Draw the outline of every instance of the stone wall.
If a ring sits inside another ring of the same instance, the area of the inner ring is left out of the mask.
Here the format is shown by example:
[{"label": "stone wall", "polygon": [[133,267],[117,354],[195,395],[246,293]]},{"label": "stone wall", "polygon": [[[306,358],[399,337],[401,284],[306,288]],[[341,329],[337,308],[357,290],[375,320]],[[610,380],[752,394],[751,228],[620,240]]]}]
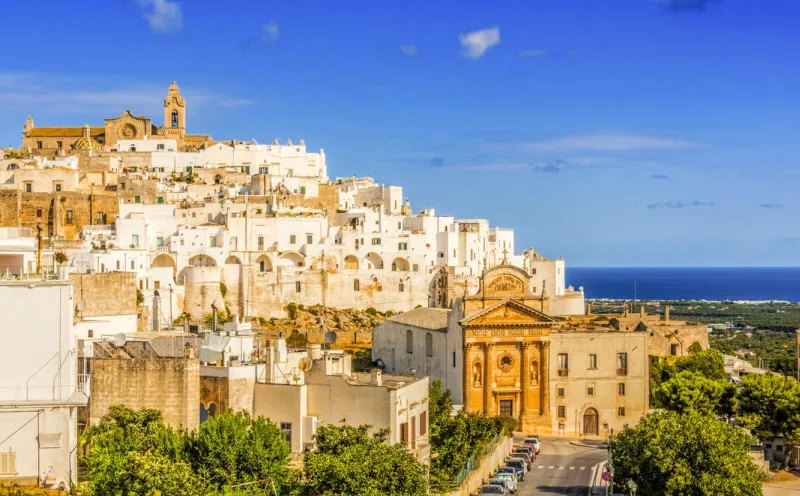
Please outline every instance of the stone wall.
[{"label": "stone wall", "polygon": [[213,402],[217,407],[217,413],[222,413],[228,411],[246,411],[253,414],[253,401],[255,382],[255,377],[245,378],[238,377],[234,378],[224,377],[214,377],[204,376],[200,378],[201,402],[207,410]]},{"label": "stone wall", "polygon": [[76,317],[88,317],[122,315],[137,315],[136,294],[136,274],[132,272],[104,272],[106,273],[70,274],[74,287],[74,297],[76,305],[81,300],[86,301],[86,306],[82,312],[76,313]]},{"label": "stone wall", "polygon": [[513,445],[513,437],[503,437],[489,454],[483,458],[479,467],[470,474],[461,486],[456,490],[451,492],[446,496],[470,496],[478,491],[485,481],[489,480],[498,467],[502,466],[505,462],[505,458],[511,453]]},{"label": "stone wall", "polygon": [[91,358],[90,362],[91,378],[91,391],[89,403],[89,422],[96,425],[107,412],[111,405],[122,404],[135,409],[144,407],[157,409],[162,412],[165,423],[174,427],[182,426],[192,430],[199,426],[200,381],[198,360],[185,358],[126,359],[104,358]]}]

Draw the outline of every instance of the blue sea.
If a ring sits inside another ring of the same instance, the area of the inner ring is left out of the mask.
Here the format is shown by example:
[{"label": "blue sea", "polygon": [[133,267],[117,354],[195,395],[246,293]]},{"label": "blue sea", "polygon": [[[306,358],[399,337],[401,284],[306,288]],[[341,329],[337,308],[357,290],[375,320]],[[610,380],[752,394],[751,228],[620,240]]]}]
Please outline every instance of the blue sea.
[{"label": "blue sea", "polygon": [[635,297],[642,300],[685,299],[710,300],[742,300],[753,301],[782,300],[800,303],[800,267],[686,268],[604,268],[566,267],[566,283],[577,288],[583,286],[587,298],[631,299]]}]

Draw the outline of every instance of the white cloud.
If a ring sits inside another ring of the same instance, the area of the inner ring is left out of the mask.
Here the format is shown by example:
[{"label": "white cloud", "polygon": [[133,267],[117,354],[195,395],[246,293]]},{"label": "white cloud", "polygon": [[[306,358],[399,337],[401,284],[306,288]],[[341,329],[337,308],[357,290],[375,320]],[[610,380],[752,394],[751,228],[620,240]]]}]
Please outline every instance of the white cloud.
[{"label": "white cloud", "polygon": [[702,147],[702,144],[689,141],[636,135],[614,134],[585,134],[558,138],[553,140],[527,143],[524,148],[530,151],[584,150],[605,151],[622,151],[668,149],[685,149]]},{"label": "white cloud", "polygon": [[539,49],[537,50],[526,50],[522,51],[519,55],[521,58],[531,58],[543,56],[548,55],[548,50]]},{"label": "white cloud", "polygon": [[274,19],[270,19],[268,23],[263,25],[262,30],[262,41],[267,42],[274,42],[278,37],[280,33],[279,25]]},{"label": "white cloud", "polygon": [[409,45],[403,45],[401,48],[402,53],[407,56],[413,56],[417,54],[418,50],[416,46],[411,44],[407,44]]},{"label": "white cloud", "polygon": [[143,16],[147,21],[151,29],[156,32],[163,34],[167,34],[182,29],[183,25],[180,4],[175,1],[163,0],[137,0],[137,2],[143,10]]},{"label": "white cloud", "polygon": [[468,58],[475,59],[479,58],[491,47],[500,43],[500,30],[496,27],[490,28],[459,35],[459,41],[463,48],[462,55]]},{"label": "white cloud", "polygon": [[[38,73],[0,73],[0,108],[18,108],[32,114],[41,112],[65,114],[92,114],[103,112],[110,116],[121,114],[123,110],[130,109],[136,114],[146,114],[157,120],[163,110],[162,103],[169,85],[169,81],[158,84],[143,81],[127,80],[121,83],[115,78],[97,77],[82,75],[78,76]],[[180,92],[192,107],[230,107],[252,104],[254,101],[228,96],[211,90],[183,87]]]}]

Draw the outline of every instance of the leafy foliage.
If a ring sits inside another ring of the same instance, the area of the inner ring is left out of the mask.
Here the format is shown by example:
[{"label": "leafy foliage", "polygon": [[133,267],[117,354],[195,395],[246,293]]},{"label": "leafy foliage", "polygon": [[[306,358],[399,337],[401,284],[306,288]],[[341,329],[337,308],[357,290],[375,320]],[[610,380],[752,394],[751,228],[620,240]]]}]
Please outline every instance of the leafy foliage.
[{"label": "leafy foliage", "polygon": [[666,381],[661,383],[654,391],[654,403],[656,407],[671,410],[681,414],[693,411],[706,415],[732,413],[730,400],[733,396],[734,387],[725,381],[709,379],[700,373],[689,370],[684,370],[679,372]]},{"label": "leafy foliage", "polygon": [[428,493],[428,480],[425,466],[418,462],[407,450],[405,444],[390,445],[386,443],[387,431],[370,434],[370,426],[364,425],[358,427],[325,425],[319,427],[315,435],[317,445],[316,450],[304,452],[305,493],[310,495],[335,494],[354,496],[402,495],[409,496],[423,495]]},{"label": "leafy foliage", "polygon": [[151,409],[134,410],[121,405],[113,405],[100,424],[88,428],[80,442],[89,449],[83,458],[88,470],[90,495],[189,495],[221,493],[243,495],[258,488],[232,490],[232,485],[268,479],[279,488],[289,487],[293,475],[288,467],[289,448],[280,431],[273,423],[261,417],[254,419],[245,413],[225,413],[211,418],[195,432],[171,428],[165,425],[160,411]]},{"label": "leafy foliage", "polygon": [[754,374],[743,377],[739,393],[739,406],[737,418],[742,425],[751,429],[756,436],[763,440],[780,436],[784,437],[792,444],[797,444],[800,439],[800,386],[797,382],[770,374]]},{"label": "leafy foliage", "polygon": [[695,412],[682,415],[667,411],[648,413],[636,427],[625,429],[613,437],[610,447],[610,456],[616,481],[634,480],[638,485],[639,493],[651,496],[670,495],[703,495],[714,496],[722,494],[748,496],[761,495],[760,475],[748,453],[751,439],[741,429]]},{"label": "leafy foliage", "polygon": [[773,371],[792,376],[796,375],[796,335],[794,330],[788,332],[765,330],[744,331],[736,330],[731,334],[719,331],[713,332],[710,336],[710,343],[712,347],[726,354],[741,356],[755,365],[759,365],[758,360],[763,360],[763,365]]}]

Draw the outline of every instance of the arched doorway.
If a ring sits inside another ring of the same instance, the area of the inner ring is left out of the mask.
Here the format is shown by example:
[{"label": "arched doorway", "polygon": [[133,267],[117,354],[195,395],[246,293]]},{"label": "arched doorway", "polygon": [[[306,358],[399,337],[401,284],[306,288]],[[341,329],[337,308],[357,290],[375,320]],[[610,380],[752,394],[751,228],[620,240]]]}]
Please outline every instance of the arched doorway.
[{"label": "arched doorway", "polygon": [[599,417],[597,411],[593,408],[589,408],[584,412],[583,419],[583,434],[586,436],[597,436],[599,431]]}]

